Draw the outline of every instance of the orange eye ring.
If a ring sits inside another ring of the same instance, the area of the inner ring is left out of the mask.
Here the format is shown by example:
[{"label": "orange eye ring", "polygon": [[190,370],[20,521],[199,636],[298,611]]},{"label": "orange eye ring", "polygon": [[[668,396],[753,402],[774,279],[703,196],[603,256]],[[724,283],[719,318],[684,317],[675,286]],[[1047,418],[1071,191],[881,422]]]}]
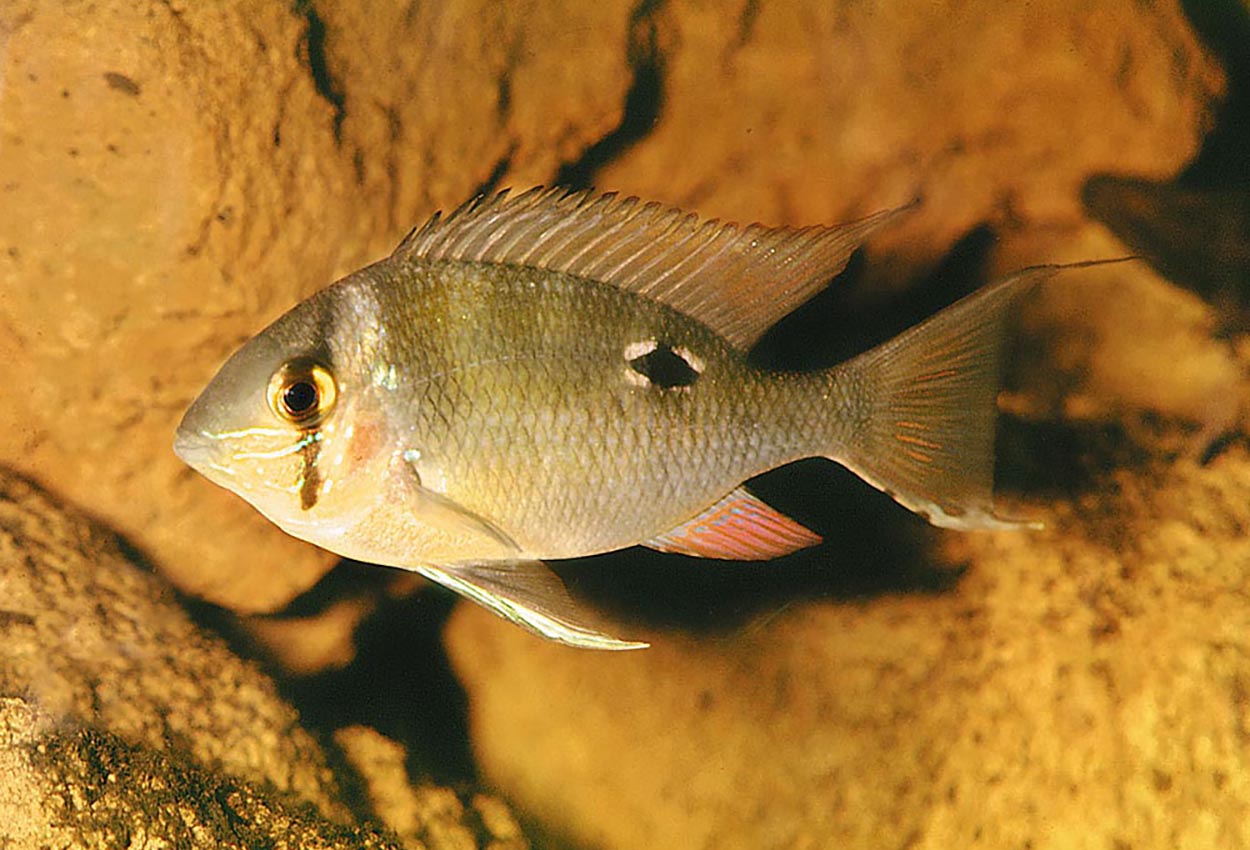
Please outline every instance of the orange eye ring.
[{"label": "orange eye ring", "polygon": [[303,428],[311,428],[319,424],[332,409],[337,398],[337,385],[331,372],[319,363],[309,358],[294,358],[275,372],[269,383],[268,398],[271,409],[280,419]]}]

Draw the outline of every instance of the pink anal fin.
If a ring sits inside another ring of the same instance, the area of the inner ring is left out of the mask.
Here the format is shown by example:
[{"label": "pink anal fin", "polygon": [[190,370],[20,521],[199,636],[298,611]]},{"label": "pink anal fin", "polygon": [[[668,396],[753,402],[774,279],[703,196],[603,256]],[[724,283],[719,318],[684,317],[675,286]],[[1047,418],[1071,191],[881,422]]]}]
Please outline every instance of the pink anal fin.
[{"label": "pink anal fin", "polygon": [[818,544],[823,540],[820,536],[775,510],[740,487],[692,519],[666,533],[643,543],[647,547],[660,551],[698,557],[748,561],[770,559]]}]

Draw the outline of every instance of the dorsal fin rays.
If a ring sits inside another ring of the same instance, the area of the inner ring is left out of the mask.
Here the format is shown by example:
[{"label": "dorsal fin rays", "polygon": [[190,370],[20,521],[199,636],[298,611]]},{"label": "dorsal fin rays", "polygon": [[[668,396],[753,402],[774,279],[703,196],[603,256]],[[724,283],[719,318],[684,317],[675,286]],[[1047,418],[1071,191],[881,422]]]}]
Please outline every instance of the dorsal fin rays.
[{"label": "dorsal fin rays", "polygon": [[844,267],[851,254],[868,236],[913,205],[891,209],[848,224],[831,227],[779,228],[704,220],[682,210],[629,197],[553,187],[512,195],[506,190],[491,197],[476,197],[445,217],[437,214],[407,236],[392,255],[398,262],[418,258],[527,265],[600,281],[652,298],[707,324],[737,347],[749,348],[767,329],[813,295]]}]

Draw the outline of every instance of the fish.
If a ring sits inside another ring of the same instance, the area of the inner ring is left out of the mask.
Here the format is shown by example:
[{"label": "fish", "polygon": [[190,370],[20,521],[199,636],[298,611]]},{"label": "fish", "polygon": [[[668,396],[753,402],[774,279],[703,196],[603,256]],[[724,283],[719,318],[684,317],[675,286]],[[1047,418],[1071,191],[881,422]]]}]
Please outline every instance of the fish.
[{"label": "fish", "polygon": [[212,482],[232,490],[287,533],[350,559],[412,570],[545,638],[582,648],[625,650],[649,645],[611,636],[545,562],[593,555],[637,545],[687,556],[745,561],[773,559],[819,543],[822,537],[751,494],[744,481],[797,459],[818,456],[840,463],[939,527],[969,530],[1036,526],[996,514],[992,494],[997,390],[1007,324],[1020,297],[1067,265],[1035,266],[988,285],[879,346],[826,370],[773,372],[753,365],[746,354],[767,329],[830,282],[866,238],[905,215],[910,206],[888,209],[847,224],[796,228],[726,223],[634,197],[542,187],[478,198],[411,231],[391,255],[339,280],[295,306],[235,351],[187,410],[175,434],[176,455]]}]

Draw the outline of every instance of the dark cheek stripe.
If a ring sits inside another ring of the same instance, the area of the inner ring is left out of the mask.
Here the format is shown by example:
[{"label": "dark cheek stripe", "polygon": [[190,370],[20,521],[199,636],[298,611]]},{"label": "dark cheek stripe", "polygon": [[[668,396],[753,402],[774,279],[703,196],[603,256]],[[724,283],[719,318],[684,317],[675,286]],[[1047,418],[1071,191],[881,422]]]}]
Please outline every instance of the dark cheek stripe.
[{"label": "dark cheek stripe", "polygon": [[304,464],[300,494],[301,509],[306,511],[312,508],[317,502],[321,481],[321,477],[317,467],[317,463],[320,452],[320,442],[316,440],[308,440],[301,450]]}]

